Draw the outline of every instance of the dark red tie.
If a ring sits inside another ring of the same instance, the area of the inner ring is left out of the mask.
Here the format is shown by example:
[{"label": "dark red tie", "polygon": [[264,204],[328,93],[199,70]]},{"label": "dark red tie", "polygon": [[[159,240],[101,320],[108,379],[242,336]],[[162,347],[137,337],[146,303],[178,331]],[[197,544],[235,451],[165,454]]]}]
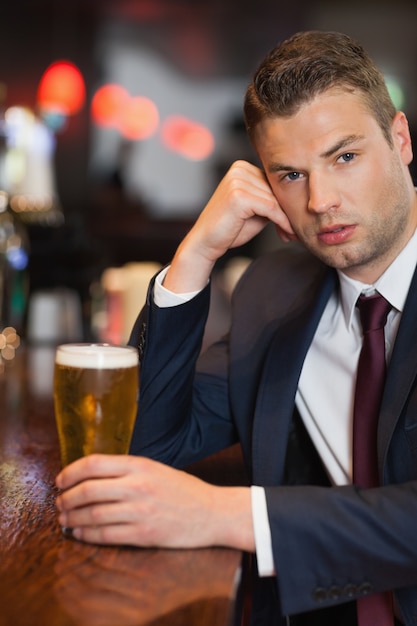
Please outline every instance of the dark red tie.
[{"label": "dark red tie", "polygon": [[[377,427],[386,369],[384,328],[391,305],[379,294],[368,297],[360,296],[357,303],[359,309],[363,333],[363,342],[358,365],[354,409],[353,432],[353,483],[361,487],[374,487],[379,485],[377,454]],[[357,604],[358,626],[393,626],[394,622],[392,603],[392,597],[390,593],[378,593],[359,599]]]}]

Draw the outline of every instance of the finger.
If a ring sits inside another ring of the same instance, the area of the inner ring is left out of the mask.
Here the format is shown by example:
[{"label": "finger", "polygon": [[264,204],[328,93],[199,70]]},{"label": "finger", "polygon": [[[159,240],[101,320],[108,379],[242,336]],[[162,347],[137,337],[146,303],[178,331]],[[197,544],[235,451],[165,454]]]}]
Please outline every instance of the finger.
[{"label": "finger", "polygon": [[160,529],[156,528],[151,524],[135,524],[129,523],[111,524],[96,526],[81,526],[73,528],[72,532],[72,536],[78,540],[89,543],[104,545],[125,545],[142,547],[187,548],[192,548],[204,546],[199,538],[194,537],[193,533],[186,534],[175,532],[169,529]]},{"label": "finger", "polygon": [[138,517],[138,511],[132,507],[118,502],[112,502],[110,503],[100,503],[63,511],[59,514],[58,519],[60,525],[64,528],[71,528],[91,526],[95,527],[134,522]]},{"label": "finger", "polygon": [[120,501],[122,497],[126,497],[126,490],[117,479],[109,478],[111,479],[88,479],[74,486],[69,488],[57,497],[56,502],[57,508],[61,511],[68,511],[79,507],[83,507],[101,502],[115,502]]},{"label": "finger", "polygon": [[298,240],[298,237],[293,229],[291,224],[287,216],[281,208],[279,208],[275,216],[272,220],[274,222],[276,231],[280,238],[284,241],[294,241]]},{"label": "finger", "polygon": [[115,524],[113,525],[100,526],[96,527],[92,526],[79,527],[73,528],[72,535],[76,539],[84,542],[102,545],[134,545],[139,546],[143,545],[135,534],[131,532],[131,528],[129,524]]},{"label": "finger", "polygon": [[239,186],[249,189],[255,194],[258,193],[260,197],[271,199],[269,198],[274,197],[271,188],[264,172],[257,167],[249,163],[242,161],[238,161],[232,165],[225,177],[227,184]]},{"label": "finger", "polygon": [[66,489],[82,481],[90,478],[115,477],[127,474],[131,467],[131,458],[127,455],[110,455],[94,454],[80,458],[64,468],[56,478],[56,486],[61,489]]},{"label": "finger", "polygon": [[299,237],[295,234],[292,234],[278,228],[277,230],[279,236],[283,242],[299,241]]}]

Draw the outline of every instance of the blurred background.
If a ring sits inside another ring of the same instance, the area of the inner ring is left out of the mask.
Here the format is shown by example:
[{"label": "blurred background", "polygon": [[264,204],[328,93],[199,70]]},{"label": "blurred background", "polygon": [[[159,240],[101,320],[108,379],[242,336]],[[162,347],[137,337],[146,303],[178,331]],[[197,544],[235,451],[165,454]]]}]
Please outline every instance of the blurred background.
[{"label": "blurred background", "polygon": [[[225,171],[236,158],[255,159],[244,132],[241,109],[244,91],[260,60],[278,41],[301,29],[341,30],[361,40],[382,69],[396,104],[407,113],[413,136],[417,125],[417,3],[413,0],[369,0],[342,2],[335,0],[70,0],[10,0],[2,5],[0,48],[0,190],[7,192],[0,197],[1,325],[33,341],[98,338],[123,341],[143,293],[142,280],[168,261]],[[268,247],[279,244],[268,231],[244,250],[237,251],[233,272],[223,278],[218,292],[225,296],[246,261]],[[132,281],[137,285],[136,299],[126,300]],[[15,340],[0,337],[0,347]]]}]

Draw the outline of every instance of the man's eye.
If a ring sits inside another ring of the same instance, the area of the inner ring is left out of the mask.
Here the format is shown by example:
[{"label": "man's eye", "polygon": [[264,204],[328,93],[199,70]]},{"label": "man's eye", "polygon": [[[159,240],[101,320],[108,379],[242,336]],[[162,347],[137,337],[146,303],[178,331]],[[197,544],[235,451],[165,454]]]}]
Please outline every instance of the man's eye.
[{"label": "man's eye", "polygon": [[289,181],[294,181],[299,179],[300,177],[300,173],[298,172],[291,172],[287,174],[286,177]]},{"label": "man's eye", "polygon": [[344,162],[348,162],[352,161],[355,157],[355,154],[353,153],[349,153],[349,152],[344,154],[339,157],[339,160],[341,160]]}]

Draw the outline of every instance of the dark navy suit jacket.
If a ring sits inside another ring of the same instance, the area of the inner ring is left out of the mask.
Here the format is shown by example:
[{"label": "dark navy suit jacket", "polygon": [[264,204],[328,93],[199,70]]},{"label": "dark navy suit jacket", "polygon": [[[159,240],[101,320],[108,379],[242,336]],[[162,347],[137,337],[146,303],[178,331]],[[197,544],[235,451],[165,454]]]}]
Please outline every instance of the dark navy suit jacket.
[{"label": "dark navy suit jacket", "polygon": [[255,260],[238,285],[233,296],[231,333],[200,356],[202,339],[209,306],[209,286],[191,301],[173,308],[159,309],[152,301],[150,286],[147,303],[134,326],[130,343],[138,347],[141,355],[141,386],[139,408],[131,449],[131,453],[149,456],[176,467],[182,467],[240,440],[251,483],[265,487],[277,576],[259,583],[266,590],[261,604],[269,603],[271,611],[254,623],[265,624],[279,623],[279,617],[343,603],[373,591],[395,590],[395,597],[407,626],[417,623],[417,277],[413,279],[390,362],[379,421],[378,444],[379,465],[382,488],[362,490],[354,486],[328,487],[314,485],[290,486],[284,484],[284,463],[297,386],[304,359],[330,294],[338,287],[337,273],[312,257],[300,247],[288,247]]}]

